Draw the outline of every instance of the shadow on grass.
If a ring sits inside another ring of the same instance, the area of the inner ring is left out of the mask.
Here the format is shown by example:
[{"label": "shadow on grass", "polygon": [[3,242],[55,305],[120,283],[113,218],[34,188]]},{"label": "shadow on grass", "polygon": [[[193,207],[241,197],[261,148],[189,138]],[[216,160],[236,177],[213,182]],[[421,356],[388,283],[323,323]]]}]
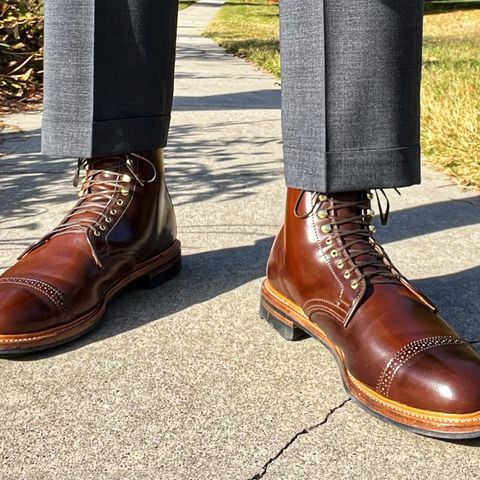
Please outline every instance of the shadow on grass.
[{"label": "shadow on grass", "polygon": [[181,0],[179,3],[179,8],[180,10],[184,9],[193,4],[196,3],[196,0]]},{"label": "shadow on grass", "polygon": [[[232,40],[227,39],[222,41],[222,46],[228,50],[226,51],[240,51],[249,49],[262,50],[266,50],[268,51],[273,50],[279,52],[280,48],[279,40],[262,40],[251,38],[252,39]],[[212,36],[215,36],[215,32],[212,32]]]},{"label": "shadow on grass", "polygon": [[[425,14],[431,14],[444,13],[461,10],[465,10],[480,9],[480,0],[430,0],[425,0]],[[224,5],[229,6],[254,7],[265,6],[274,6],[275,3],[264,0],[263,2],[253,3],[247,3],[243,0],[233,1],[235,0],[231,0],[224,3]],[[262,14],[258,14],[258,16],[273,17],[279,15],[276,13],[266,13]]]},{"label": "shadow on grass", "polygon": [[425,3],[425,14],[431,14],[446,13],[454,11],[467,10],[471,10],[480,9],[480,0],[462,1],[441,0],[437,0],[429,1],[427,0]]}]

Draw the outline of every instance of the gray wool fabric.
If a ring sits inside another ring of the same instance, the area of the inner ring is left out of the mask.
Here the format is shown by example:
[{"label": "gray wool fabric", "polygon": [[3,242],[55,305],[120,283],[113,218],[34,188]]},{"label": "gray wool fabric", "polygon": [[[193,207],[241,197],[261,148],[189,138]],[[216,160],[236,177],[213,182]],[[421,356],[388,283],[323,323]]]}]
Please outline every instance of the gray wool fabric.
[{"label": "gray wool fabric", "polygon": [[[420,181],[419,117],[423,6],[423,0],[280,0],[280,18],[282,69],[282,123],[286,182],[288,186],[310,191],[333,192],[407,186]],[[45,96],[42,145],[44,154],[90,157],[107,154],[146,150],[166,146],[172,102],[177,14],[177,0],[45,0]]]},{"label": "gray wool fabric", "polygon": [[167,139],[172,104],[178,0],[45,0],[45,21],[44,110],[42,136],[42,149],[45,154],[55,156],[99,156],[105,154],[147,150],[164,146]]},{"label": "gray wool fabric", "polygon": [[289,186],[312,191],[333,192],[407,186],[420,181],[419,119],[423,8],[423,0],[280,0],[281,13],[280,18],[282,65],[282,118],[286,182]]}]

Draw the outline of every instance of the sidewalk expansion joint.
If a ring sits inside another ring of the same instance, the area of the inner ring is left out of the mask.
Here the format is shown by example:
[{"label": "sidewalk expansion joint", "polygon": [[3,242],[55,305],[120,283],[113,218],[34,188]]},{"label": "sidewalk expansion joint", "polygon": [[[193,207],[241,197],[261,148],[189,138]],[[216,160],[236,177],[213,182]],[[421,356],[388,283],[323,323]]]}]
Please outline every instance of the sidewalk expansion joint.
[{"label": "sidewalk expansion joint", "polygon": [[295,443],[300,437],[308,434],[314,430],[327,423],[332,415],[338,410],[345,406],[352,398],[348,398],[338,405],[330,410],[326,415],[322,421],[309,427],[307,427],[297,433],[287,441],[285,445],[278,451],[276,455],[270,458],[263,466],[260,472],[249,478],[248,480],[259,480],[263,478],[271,464],[275,462],[278,459],[289,449],[291,445]]}]

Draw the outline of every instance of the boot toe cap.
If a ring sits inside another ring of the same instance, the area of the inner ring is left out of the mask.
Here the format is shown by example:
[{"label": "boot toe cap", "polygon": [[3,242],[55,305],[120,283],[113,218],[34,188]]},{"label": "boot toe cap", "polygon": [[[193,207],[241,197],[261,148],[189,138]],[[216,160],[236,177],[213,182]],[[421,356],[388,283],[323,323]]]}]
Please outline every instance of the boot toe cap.
[{"label": "boot toe cap", "polygon": [[445,346],[422,352],[412,358],[398,369],[389,387],[388,396],[391,399],[412,407],[435,412],[450,414],[471,414],[480,411],[480,358],[477,352],[468,344],[458,344]]},{"label": "boot toe cap", "polygon": [[56,325],[59,321],[61,313],[54,303],[40,292],[22,285],[0,284],[0,336],[28,334],[47,329]]}]

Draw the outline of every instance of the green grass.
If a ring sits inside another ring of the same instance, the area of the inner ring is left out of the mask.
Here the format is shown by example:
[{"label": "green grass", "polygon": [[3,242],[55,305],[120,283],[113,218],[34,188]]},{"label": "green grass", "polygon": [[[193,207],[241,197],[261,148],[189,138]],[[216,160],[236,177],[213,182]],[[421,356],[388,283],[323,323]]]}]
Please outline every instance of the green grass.
[{"label": "green grass", "polygon": [[[422,136],[423,154],[427,162],[452,176],[458,183],[480,189],[480,1],[455,1],[437,0],[426,4],[423,81],[422,98]],[[230,0],[220,11],[205,33],[228,51],[258,65],[276,76],[280,77],[280,63],[278,33],[278,6],[267,0]]]},{"label": "green grass", "polygon": [[436,13],[444,13],[454,11],[476,9],[480,8],[480,0],[427,0],[425,3],[425,14]]},{"label": "green grass", "polygon": [[179,10],[182,10],[193,4],[197,0],[180,0],[179,3]]},{"label": "green grass", "polygon": [[428,15],[425,19],[424,59],[422,102],[422,137],[423,153],[429,163],[442,169],[464,185],[480,188],[480,27],[480,10],[464,10],[434,15]]},{"label": "green grass", "polygon": [[212,38],[229,52],[248,60],[279,77],[280,73],[280,68],[278,14],[278,7],[265,0],[231,0],[221,8],[219,13],[204,33],[208,37]]}]

